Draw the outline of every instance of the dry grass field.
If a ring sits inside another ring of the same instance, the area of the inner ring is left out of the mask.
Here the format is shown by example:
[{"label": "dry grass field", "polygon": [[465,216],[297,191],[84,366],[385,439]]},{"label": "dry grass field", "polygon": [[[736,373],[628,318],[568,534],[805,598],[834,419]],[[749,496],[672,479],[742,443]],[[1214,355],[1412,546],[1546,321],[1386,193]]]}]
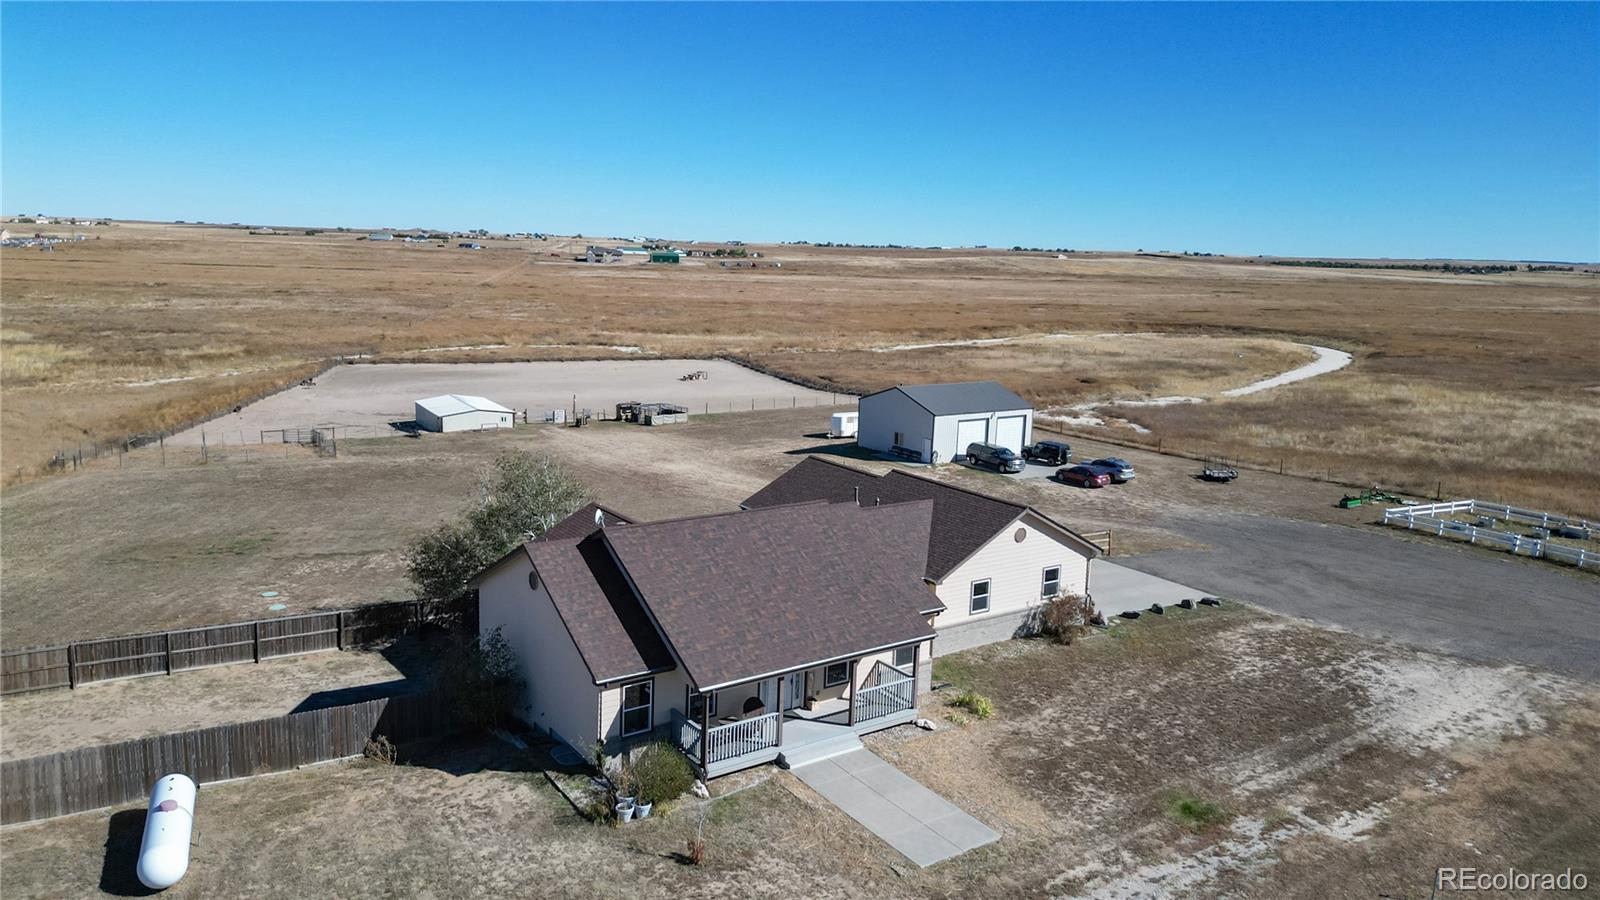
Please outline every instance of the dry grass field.
[{"label": "dry grass field", "polygon": [[[905,726],[868,738],[873,750],[1002,833],[1001,841],[923,870],[911,865],[791,775],[770,767],[720,783],[705,816],[706,864],[686,865],[682,855],[699,817],[694,802],[659,808],[652,819],[614,830],[581,819],[539,773],[548,758],[491,741],[415,749],[401,766],[349,763],[201,788],[192,865],[171,897],[404,896],[953,898],[1128,897],[1356,898],[1428,896],[1435,866],[1600,873],[1593,798],[1600,789],[1600,709],[1594,695],[1568,683],[1513,668],[1476,666],[1233,607],[1146,618],[1064,648],[1040,641],[1008,642],[946,658],[937,672],[994,700],[992,720],[960,720],[937,693],[923,704],[942,726],[930,734]],[[71,898],[140,893],[133,874],[145,811],[135,804],[0,831],[0,890],[7,898]]]},{"label": "dry grass field", "polygon": [[[8,248],[0,258],[0,450],[7,483],[30,477],[56,449],[166,428],[226,410],[274,386],[296,382],[335,355],[432,361],[627,356],[631,347],[663,355],[740,354],[787,373],[870,389],[912,379],[1002,378],[1043,406],[1212,390],[1245,381],[1299,355],[1284,340],[1338,347],[1356,354],[1355,364],[1339,373],[1245,398],[1122,412],[1152,433],[1123,436],[1274,461],[1299,469],[1419,489],[1458,476],[1488,497],[1585,514],[1600,514],[1600,484],[1592,476],[1593,448],[1600,439],[1600,281],[1591,272],[1484,275],[1282,267],[1255,260],[957,251],[869,250],[783,246],[758,248],[783,268],[729,269],[696,257],[675,266],[588,266],[570,261],[587,240],[491,241],[483,251],[366,241],[351,233],[249,235],[242,229],[125,223],[86,230],[93,238],[49,252]],[[1014,344],[869,353],[872,347],[1007,337],[1027,338]],[[1040,339],[1109,332],[1176,334],[1184,339]],[[1207,346],[1198,336],[1235,341]]]},{"label": "dry grass field", "polygon": [[[508,448],[548,453],[568,467],[604,504],[644,520],[731,510],[808,451],[840,452],[864,467],[885,470],[890,464],[853,458],[851,442],[819,438],[828,410],[797,409],[693,417],[686,425],[654,428],[607,422],[580,429],[535,425],[510,431],[342,441],[336,460],[270,446],[213,451],[203,464],[197,448],[168,446],[166,467],[157,448],[140,448],[121,460],[103,458],[77,474],[18,485],[0,494],[0,562],[5,574],[0,646],[11,648],[166,628],[197,626],[411,597],[403,556],[414,536],[451,516],[473,497],[477,476]],[[1370,512],[1332,508],[1341,488],[1291,477],[1255,473],[1222,493],[1192,478],[1196,465],[1184,459],[1134,453],[1142,479],[1133,491],[1071,491],[1042,480],[1014,481],[950,466],[939,475],[1034,505],[1086,531],[1115,529],[1117,554],[1190,547],[1192,542],[1171,530],[1172,517],[1221,508],[1348,524],[1370,520]],[[1118,452],[1074,438],[1081,454]]]}]

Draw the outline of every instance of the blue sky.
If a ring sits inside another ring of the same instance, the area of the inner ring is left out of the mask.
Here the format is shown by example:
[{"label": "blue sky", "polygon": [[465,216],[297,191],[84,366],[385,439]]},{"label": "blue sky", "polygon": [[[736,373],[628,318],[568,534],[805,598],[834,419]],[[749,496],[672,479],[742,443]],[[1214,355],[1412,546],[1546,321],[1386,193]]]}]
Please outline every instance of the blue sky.
[{"label": "blue sky", "polygon": [[1186,250],[1275,254],[1600,260],[1600,4],[708,5],[2,4],[0,11],[0,211],[281,224],[455,227],[725,239]]}]

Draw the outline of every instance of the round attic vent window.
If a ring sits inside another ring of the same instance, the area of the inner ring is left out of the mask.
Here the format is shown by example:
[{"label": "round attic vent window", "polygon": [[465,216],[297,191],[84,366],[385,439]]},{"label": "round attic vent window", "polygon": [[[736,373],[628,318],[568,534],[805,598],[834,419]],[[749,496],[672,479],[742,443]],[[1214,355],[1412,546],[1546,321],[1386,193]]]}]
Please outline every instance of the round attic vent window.
[{"label": "round attic vent window", "polygon": [[1014,532],[1014,540],[1018,543],[1023,542],[1027,536],[1027,529],[1020,527]]},{"label": "round attic vent window", "polygon": [[538,590],[540,586],[538,572],[535,570],[528,573],[528,583],[531,589]]}]

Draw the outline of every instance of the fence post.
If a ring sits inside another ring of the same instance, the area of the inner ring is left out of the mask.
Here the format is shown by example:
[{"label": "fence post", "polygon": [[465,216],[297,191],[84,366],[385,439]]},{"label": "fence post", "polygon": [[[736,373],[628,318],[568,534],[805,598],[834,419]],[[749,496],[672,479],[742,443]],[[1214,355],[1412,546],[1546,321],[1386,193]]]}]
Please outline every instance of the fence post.
[{"label": "fence post", "polygon": [[164,633],[164,643],[166,672],[169,676],[173,673],[172,660],[171,631]]},{"label": "fence post", "polygon": [[75,689],[76,685],[76,643],[70,642],[67,646],[67,656],[68,662],[67,666],[69,685],[69,689]]},{"label": "fence post", "polygon": [[258,619],[252,623],[253,629],[253,660],[256,664],[260,662],[260,621]]},{"label": "fence post", "polygon": [[337,628],[336,635],[336,644],[338,650],[344,650],[344,611],[341,610],[336,613],[336,624]]}]

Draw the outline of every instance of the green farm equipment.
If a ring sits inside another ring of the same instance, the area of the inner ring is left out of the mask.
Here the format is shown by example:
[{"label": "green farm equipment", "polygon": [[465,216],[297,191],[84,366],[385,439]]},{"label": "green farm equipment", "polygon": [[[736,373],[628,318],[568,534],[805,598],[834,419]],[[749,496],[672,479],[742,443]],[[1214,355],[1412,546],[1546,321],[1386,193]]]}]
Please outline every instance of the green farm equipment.
[{"label": "green farm equipment", "polygon": [[1337,503],[1337,507],[1346,509],[1358,507],[1364,504],[1387,502],[1401,502],[1402,497],[1375,486],[1357,495],[1346,495]]}]

